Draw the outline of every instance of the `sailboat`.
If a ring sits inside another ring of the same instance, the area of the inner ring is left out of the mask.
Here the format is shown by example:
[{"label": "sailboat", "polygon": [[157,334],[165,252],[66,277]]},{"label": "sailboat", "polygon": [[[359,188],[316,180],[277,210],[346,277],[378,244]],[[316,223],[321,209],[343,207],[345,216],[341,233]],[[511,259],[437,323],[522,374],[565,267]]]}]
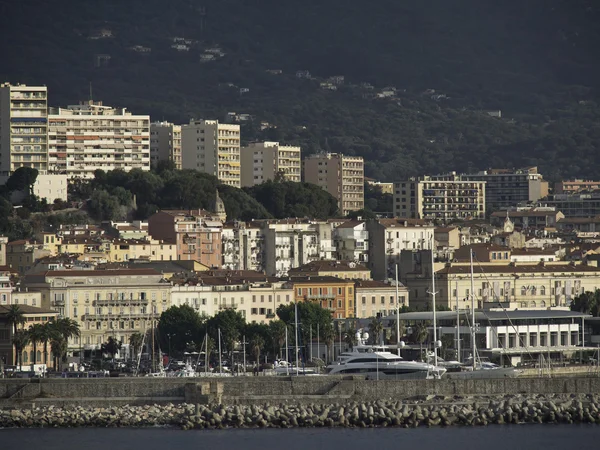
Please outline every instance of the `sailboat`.
[{"label": "sailboat", "polygon": [[[473,253],[471,249],[470,254],[470,276],[471,284],[470,288],[471,306],[471,321],[470,325],[472,349],[472,354],[465,364],[453,364],[447,367],[446,377],[449,379],[481,379],[504,378],[513,378],[519,376],[521,372],[515,368],[511,367],[502,367],[478,357],[476,345],[475,301],[474,292]],[[457,321],[457,329],[460,325]]]}]

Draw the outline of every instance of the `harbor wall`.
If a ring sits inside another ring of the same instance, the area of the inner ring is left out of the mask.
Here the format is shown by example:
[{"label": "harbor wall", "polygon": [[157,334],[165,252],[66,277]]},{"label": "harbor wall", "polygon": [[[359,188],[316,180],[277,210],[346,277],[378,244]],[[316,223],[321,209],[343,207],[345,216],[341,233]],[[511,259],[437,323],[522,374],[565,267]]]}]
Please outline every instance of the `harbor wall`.
[{"label": "harbor wall", "polygon": [[600,377],[532,378],[514,378],[471,380],[387,380],[377,381],[346,377],[299,377],[171,378],[116,378],[94,379],[46,379],[36,380],[8,379],[0,380],[0,406],[6,406],[21,401],[38,401],[48,403],[72,400],[78,403],[89,401],[145,403],[170,402],[204,403],[211,402],[222,402],[226,404],[277,403],[290,403],[304,400],[312,402],[332,402],[348,400],[367,401],[378,399],[405,399],[417,396],[500,396],[508,394],[536,395],[541,394],[600,394]]}]

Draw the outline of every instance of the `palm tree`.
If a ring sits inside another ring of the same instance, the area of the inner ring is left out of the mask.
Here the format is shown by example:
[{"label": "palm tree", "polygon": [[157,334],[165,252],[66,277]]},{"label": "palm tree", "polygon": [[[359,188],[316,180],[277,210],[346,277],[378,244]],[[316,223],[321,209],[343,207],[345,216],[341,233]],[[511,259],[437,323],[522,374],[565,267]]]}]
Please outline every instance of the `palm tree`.
[{"label": "palm tree", "polygon": [[357,343],[356,337],[354,332],[352,331],[348,331],[344,333],[344,342],[352,349]]},{"label": "palm tree", "polygon": [[396,318],[390,320],[389,325],[389,326],[391,330],[390,334],[392,337],[391,341],[395,343],[395,345],[399,343],[406,332],[406,328],[404,322],[405,321],[400,320],[399,323],[399,339],[397,335],[396,337],[397,332],[396,327]]},{"label": "palm tree", "polygon": [[423,320],[415,326],[413,333],[414,338],[420,345],[420,349],[421,359],[423,356],[423,350],[422,346],[428,337],[429,336],[429,332],[427,324]]},{"label": "palm tree", "polygon": [[59,362],[63,360],[66,356],[67,348],[67,342],[62,336],[58,335],[54,335],[50,342],[51,349],[53,356],[53,360],[54,358],[53,364],[55,368],[60,368]]},{"label": "palm tree", "polygon": [[[13,329],[13,338],[17,333],[17,329],[18,325],[22,325],[26,323],[26,320],[23,312],[18,305],[11,305],[8,309],[7,315],[6,315],[9,326],[12,325]],[[18,353],[15,347],[15,365],[17,365],[18,359]]]},{"label": "palm tree", "polygon": [[333,346],[335,339],[335,331],[331,323],[327,324],[323,329],[321,335],[327,346],[328,352],[329,353],[328,357],[332,358],[333,352]]},{"label": "palm tree", "polygon": [[370,323],[369,324],[369,330],[371,331],[374,343],[374,344],[378,345],[382,343],[380,341],[382,330],[383,332],[383,324],[380,318],[378,317],[373,317]]},{"label": "palm tree", "polygon": [[66,361],[66,357],[68,348],[68,339],[76,336],[80,336],[79,324],[74,320],[67,318],[62,318],[50,323],[50,340],[51,348],[54,358],[54,368],[58,367],[57,360]]},{"label": "palm tree", "polygon": [[265,342],[262,336],[261,336],[257,334],[252,337],[249,342],[251,354],[253,355],[257,364],[260,364],[260,358],[261,350],[264,346]]},{"label": "palm tree", "polygon": [[107,354],[109,355],[114,359],[115,355],[119,352],[121,347],[121,343],[115,339],[111,336],[112,337],[109,337],[106,343],[102,344],[101,349],[101,350],[103,354]]},{"label": "palm tree", "polygon": [[284,322],[280,320],[275,320],[269,323],[269,335],[272,342],[274,353],[279,358],[281,358],[281,350],[285,342],[286,326]]},{"label": "palm tree", "polygon": [[53,334],[53,322],[46,322],[43,326],[43,332],[40,341],[43,345],[44,364],[48,365],[48,344],[52,338]]},{"label": "palm tree", "polygon": [[35,324],[30,327],[28,331],[31,341],[33,345],[33,357],[32,362],[34,366],[37,362],[37,344],[43,342],[45,335],[45,329],[44,325],[40,324]]},{"label": "palm tree", "polygon": [[28,332],[24,330],[19,330],[13,335],[13,339],[12,341],[15,348],[15,360],[16,364],[20,369],[22,366],[22,359],[23,349],[28,345],[30,341],[30,337]]},{"label": "palm tree", "polygon": [[134,359],[137,359],[138,353],[141,349],[141,347],[143,343],[144,338],[142,334],[138,332],[135,332],[130,336],[129,341],[130,346],[133,350],[133,355]]}]

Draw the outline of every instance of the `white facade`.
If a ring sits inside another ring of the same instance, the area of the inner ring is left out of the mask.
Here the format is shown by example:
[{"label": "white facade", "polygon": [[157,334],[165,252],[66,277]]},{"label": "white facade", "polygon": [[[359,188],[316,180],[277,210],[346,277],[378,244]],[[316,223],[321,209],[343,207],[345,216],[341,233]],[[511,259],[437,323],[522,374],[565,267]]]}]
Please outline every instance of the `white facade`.
[{"label": "white facade", "polygon": [[395,277],[395,266],[400,264],[400,256],[402,251],[425,250],[430,250],[433,242],[435,226],[422,221],[406,219],[380,219],[367,222],[367,230],[369,234],[369,267],[372,271],[373,278],[377,280],[391,279]]},{"label": "white facade", "polygon": [[55,174],[38,174],[36,181],[33,186],[33,194],[40,199],[45,199],[50,205],[57,199],[67,202],[67,194],[68,182],[67,175]]},{"label": "white facade", "polygon": [[262,229],[265,239],[264,252],[264,269],[268,275],[277,276],[286,276],[289,270],[316,260],[322,260],[327,259],[334,254],[334,248],[331,239],[332,233],[331,226],[328,222],[303,221],[292,219],[273,221],[263,221]]},{"label": "white facade", "polygon": [[341,260],[346,260],[364,263],[368,262],[369,258],[369,234],[367,230],[366,222],[358,221],[350,221],[335,228],[334,233],[334,237],[336,248],[337,258]]},{"label": "white facade", "polygon": [[160,161],[172,161],[175,165],[176,169],[182,170],[181,135],[181,126],[173,124],[169,122],[154,122],[150,124],[150,152],[151,164],[154,168]]},{"label": "white facade", "polygon": [[48,166],[48,137],[47,118],[48,114],[47,91],[46,86],[35,86],[17,85],[13,86],[8,83],[2,83],[0,87],[0,174],[7,176],[11,174],[20,167],[30,167],[36,169],[41,173],[46,173]]},{"label": "white facade", "polygon": [[264,182],[268,180],[274,180],[279,173],[285,181],[301,182],[301,147],[280,145],[278,142],[262,142],[260,143],[253,143],[241,149],[241,182],[243,187],[250,187]]},{"label": "white facade", "polygon": [[264,236],[260,227],[247,226],[245,223],[237,223],[232,226],[224,226],[222,234],[222,254],[223,259],[222,268],[232,270],[251,270],[260,271],[264,270],[264,257],[265,253]]},{"label": "white facade", "polygon": [[193,308],[201,315],[211,317],[226,309],[233,309],[240,312],[247,322],[267,323],[276,318],[275,311],[281,305],[288,305],[294,301],[294,288],[286,288],[283,283],[258,282],[246,283],[240,281],[228,284],[210,285],[191,285],[181,284],[172,286],[171,295],[171,306],[178,306],[187,305]]},{"label": "white facade", "polygon": [[114,108],[91,102],[62,108],[52,109],[48,118],[49,126],[49,171],[58,174],[66,174],[69,179],[81,178],[90,179],[94,177],[94,171],[98,169],[109,171],[117,169],[128,171],[135,168],[150,171],[150,119],[148,115],[133,115],[124,108]]},{"label": "white facade", "polygon": [[190,124],[182,126],[182,168],[195,170],[216,176],[221,183],[236,187],[241,187],[240,158],[240,125],[223,124],[215,120],[191,120]]}]

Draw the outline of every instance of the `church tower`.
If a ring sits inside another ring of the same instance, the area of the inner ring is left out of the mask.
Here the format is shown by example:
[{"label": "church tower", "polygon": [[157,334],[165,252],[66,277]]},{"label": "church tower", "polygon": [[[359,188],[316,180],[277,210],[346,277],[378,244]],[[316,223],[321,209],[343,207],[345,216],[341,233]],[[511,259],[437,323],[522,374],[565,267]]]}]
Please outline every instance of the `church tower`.
[{"label": "church tower", "polygon": [[216,190],[216,195],[214,209],[215,213],[224,224],[226,221],[227,216],[225,207],[224,203],[220,197],[219,194],[218,190]]},{"label": "church tower", "polygon": [[507,215],[505,219],[503,228],[505,233],[513,233],[514,231],[514,223],[510,220],[509,213],[507,210]]}]

